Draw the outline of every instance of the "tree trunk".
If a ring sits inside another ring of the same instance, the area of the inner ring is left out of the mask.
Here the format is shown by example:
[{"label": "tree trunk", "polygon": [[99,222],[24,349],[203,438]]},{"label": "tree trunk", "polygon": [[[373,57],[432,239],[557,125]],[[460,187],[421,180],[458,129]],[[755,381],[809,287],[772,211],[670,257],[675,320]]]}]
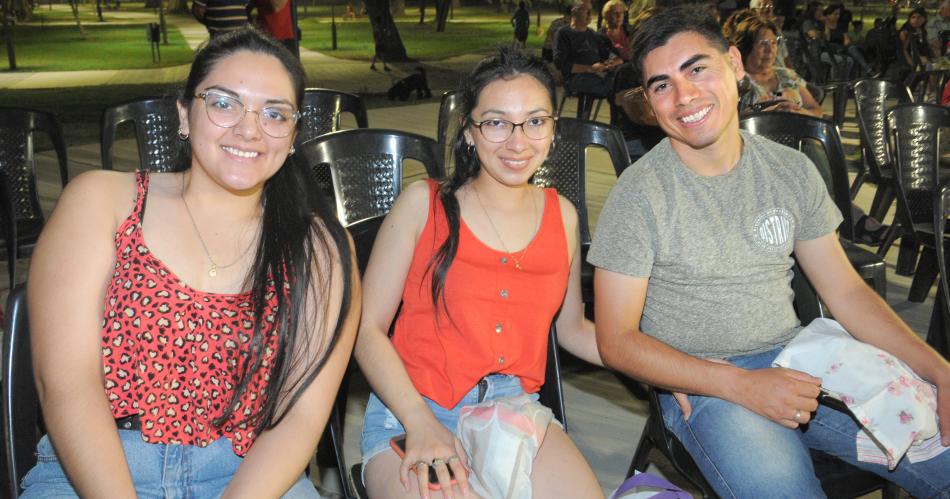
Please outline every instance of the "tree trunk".
[{"label": "tree trunk", "polygon": [[419,3],[419,24],[424,24],[425,22],[426,10],[426,0],[420,0]]},{"label": "tree trunk", "polygon": [[81,23],[79,11],[78,0],[69,0],[69,4],[71,8],[81,38],[85,39],[86,37],[84,28]]},{"label": "tree trunk", "polygon": [[378,40],[382,46],[384,51],[384,56],[388,62],[396,62],[409,60],[405,47],[399,34],[390,10],[389,0],[365,0],[366,13],[369,17],[374,35],[374,40]]},{"label": "tree trunk", "polygon": [[451,0],[436,0],[436,32],[445,32],[446,25],[451,7]]}]

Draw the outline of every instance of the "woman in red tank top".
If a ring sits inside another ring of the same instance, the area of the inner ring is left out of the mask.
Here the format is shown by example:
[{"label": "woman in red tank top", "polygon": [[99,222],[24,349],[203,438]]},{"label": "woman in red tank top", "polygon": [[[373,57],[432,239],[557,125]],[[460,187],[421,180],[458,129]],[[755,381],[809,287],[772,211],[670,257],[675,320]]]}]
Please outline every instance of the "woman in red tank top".
[{"label": "woman in red tank top", "polygon": [[[366,487],[373,498],[462,496],[471,492],[466,475],[466,454],[455,434],[460,406],[504,396],[535,393],[543,382],[548,329],[556,314],[559,343],[577,356],[600,365],[592,324],[583,317],[579,278],[580,258],[576,209],[551,189],[543,190],[527,183],[548,155],[555,133],[553,81],[541,61],[516,50],[507,48],[481,62],[467,79],[463,91],[463,123],[455,142],[456,169],[450,179],[413,183],[397,200],[378,235],[366,272],[363,314],[355,354],[374,391],[366,410],[362,445]],[[559,426],[551,424],[534,460],[531,478],[536,497],[604,497],[589,464]],[[405,456],[401,459],[389,445],[390,439],[405,432]],[[441,490],[429,492],[429,468],[436,470]],[[392,339],[386,336],[401,304]],[[449,471],[458,479],[453,486]]]},{"label": "woman in red tank top", "polygon": [[302,473],[313,456],[354,342],[360,297],[346,233],[324,201],[312,194],[321,192],[306,167],[290,160],[305,80],[301,63],[277,42],[251,29],[215,37],[196,57],[178,105],[182,146],[191,152],[167,173],[93,171],[75,178],[64,191],[34,251],[28,293],[33,352],[43,414],[49,433],[37,446],[38,464],[23,479],[24,497],[123,497],[150,496],[195,497],[319,497],[311,482]]}]

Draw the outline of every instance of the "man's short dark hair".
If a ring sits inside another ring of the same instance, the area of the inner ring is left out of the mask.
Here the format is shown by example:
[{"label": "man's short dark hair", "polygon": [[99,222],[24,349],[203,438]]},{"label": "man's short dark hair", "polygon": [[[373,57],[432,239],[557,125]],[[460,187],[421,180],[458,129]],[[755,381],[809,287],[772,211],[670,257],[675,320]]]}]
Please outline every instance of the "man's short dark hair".
[{"label": "man's short dark hair", "polygon": [[664,46],[675,35],[686,32],[694,32],[706,38],[710,44],[717,48],[722,52],[726,52],[729,47],[729,41],[723,35],[721,27],[706,9],[697,8],[696,4],[688,4],[658,9],[635,28],[632,42],[633,62],[638,71],[643,75],[643,62],[648,54],[655,49]]}]

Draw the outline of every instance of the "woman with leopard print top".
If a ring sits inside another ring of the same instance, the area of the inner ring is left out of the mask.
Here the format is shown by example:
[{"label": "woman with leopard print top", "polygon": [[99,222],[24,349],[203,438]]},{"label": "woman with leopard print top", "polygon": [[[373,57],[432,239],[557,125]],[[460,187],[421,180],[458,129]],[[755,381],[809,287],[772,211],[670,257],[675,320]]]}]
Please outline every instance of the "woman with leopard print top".
[{"label": "woman with leopard print top", "polygon": [[305,80],[299,61],[277,42],[251,29],[216,37],[197,54],[178,104],[182,145],[188,150],[177,173],[91,171],[74,179],[65,190],[35,249],[28,293],[35,372],[48,434],[37,444],[38,465],[23,479],[24,497],[74,496],[105,497],[167,496],[178,497],[319,497],[303,472],[314,453],[352,349],[359,312],[360,294],[347,234],[334,217],[306,168],[290,160]]}]

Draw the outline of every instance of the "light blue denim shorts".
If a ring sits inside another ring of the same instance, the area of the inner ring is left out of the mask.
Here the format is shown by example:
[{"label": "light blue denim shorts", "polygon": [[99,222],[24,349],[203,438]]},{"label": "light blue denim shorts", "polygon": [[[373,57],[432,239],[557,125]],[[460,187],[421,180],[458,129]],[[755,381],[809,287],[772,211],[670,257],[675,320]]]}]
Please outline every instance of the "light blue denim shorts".
[{"label": "light blue denim shorts", "polygon": [[[468,392],[456,406],[450,409],[445,409],[430,399],[423,397],[438,420],[451,432],[456,433],[459,412],[462,407],[499,398],[517,396],[525,393],[517,376],[494,374],[485,377]],[[364,471],[368,462],[378,454],[390,448],[390,440],[394,437],[405,434],[405,429],[395,416],[374,393],[370,394],[364,417],[361,444],[362,461]],[[538,393],[529,395],[534,401],[538,401]]]},{"label": "light blue denim shorts", "polygon": [[[186,445],[146,443],[142,439],[141,432],[136,430],[118,430],[120,438],[138,497],[151,499],[215,498],[222,494],[243,460],[233,452],[230,440],[222,437],[205,447]],[[43,436],[37,446],[37,464],[25,476],[21,485],[24,491],[20,499],[47,498],[78,498],[77,493],[66,476],[48,436]],[[312,499],[320,497],[310,480],[303,473],[294,486],[283,495],[283,499]]]}]

